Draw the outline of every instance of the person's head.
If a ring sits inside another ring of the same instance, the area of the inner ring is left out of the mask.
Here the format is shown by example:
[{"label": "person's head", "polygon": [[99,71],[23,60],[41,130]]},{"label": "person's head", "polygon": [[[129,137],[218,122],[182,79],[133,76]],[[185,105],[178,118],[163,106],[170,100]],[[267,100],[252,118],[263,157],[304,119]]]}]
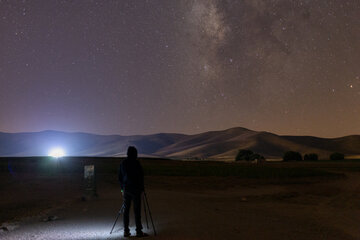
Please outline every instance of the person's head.
[{"label": "person's head", "polygon": [[133,146],[129,146],[127,152],[127,157],[130,159],[136,159],[138,154],[137,149]]}]

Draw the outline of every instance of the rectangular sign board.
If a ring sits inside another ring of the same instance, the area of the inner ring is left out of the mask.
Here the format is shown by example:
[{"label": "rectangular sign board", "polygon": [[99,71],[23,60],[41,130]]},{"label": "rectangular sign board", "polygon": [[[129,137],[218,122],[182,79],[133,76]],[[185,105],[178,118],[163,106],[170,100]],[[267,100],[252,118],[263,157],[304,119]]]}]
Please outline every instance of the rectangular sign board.
[{"label": "rectangular sign board", "polygon": [[84,167],[84,178],[86,179],[90,178],[94,178],[94,165],[87,165],[85,166]]}]

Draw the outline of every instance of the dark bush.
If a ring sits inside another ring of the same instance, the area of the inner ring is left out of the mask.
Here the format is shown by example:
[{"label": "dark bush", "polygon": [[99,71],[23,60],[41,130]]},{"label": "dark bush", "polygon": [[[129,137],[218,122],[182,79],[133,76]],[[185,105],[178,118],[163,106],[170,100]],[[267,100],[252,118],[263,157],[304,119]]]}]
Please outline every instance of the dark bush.
[{"label": "dark bush", "polygon": [[237,161],[239,161],[244,160],[249,161],[251,157],[253,154],[254,153],[250,150],[244,149],[240,149],[235,159]]},{"label": "dark bush", "polygon": [[344,154],[336,152],[332,153],[330,156],[330,160],[344,160]]},{"label": "dark bush", "polygon": [[317,161],[318,159],[318,155],[314,153],[309,153],[311,154],[305,154],[304,156],[304,160],[307,161]]},{"label": "dark bush", "polygon": [[265,160],[265,159],[262,155],[255,153],[251,155],[250,158],[251,161],[256,160]]},{"label": "dark bush", "polygon": [[301,161],[302,159],[302,157],[300,153],[299,152],[291,151],[287,151],[289,152],[285,152],[283,156],[283,161]]}]

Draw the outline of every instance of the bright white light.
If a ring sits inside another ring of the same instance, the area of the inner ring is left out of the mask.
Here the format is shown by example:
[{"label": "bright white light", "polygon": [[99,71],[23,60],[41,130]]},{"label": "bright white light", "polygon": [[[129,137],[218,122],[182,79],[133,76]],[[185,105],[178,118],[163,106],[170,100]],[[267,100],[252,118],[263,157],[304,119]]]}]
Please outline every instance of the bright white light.
[{"label": "bright white light", "polygon": [[59,158],[65,156],[65,151],[61,148],[53,148],[55,149],[51,149],[48,154],[50,156],[55,158]]}]

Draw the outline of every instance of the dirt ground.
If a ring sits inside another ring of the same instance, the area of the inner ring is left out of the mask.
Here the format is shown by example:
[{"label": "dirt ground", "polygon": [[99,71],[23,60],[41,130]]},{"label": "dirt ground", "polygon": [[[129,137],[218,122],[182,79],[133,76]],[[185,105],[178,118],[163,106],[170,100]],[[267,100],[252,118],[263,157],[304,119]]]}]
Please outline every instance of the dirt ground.
[{"label": "dirt ground", "polygon": [[[289,183],[268,183],[261,180],[252,180],[233,177],[176,177],[154,176],[146,178],[147,194],[158,236],[153,236],[153,228],[147,229],[143,213],[144,231],[151,235],[148,239],[187,239],[191,240],[234,239],[305,239],[309,240],[330,239],[360,239],[360,172],[348,172],[344,179],[308,179]],[[24,185],[17,183],[17,191],[10,191],[2,183],[0,203],[1,207],[2,229],[0,236],[2,240],[20,239],[122,239],[122,219],[118,221],[113,234],[109,234],[122,201],[119,186],[106,177],[99,179],[98,190],[99,197],[88,201],[81,201],[82,189],[71,187],[71,179],[63,180],[62,188],[54,188],[52,182],[42,183],[40,179],[29,188],[23,177]],[[53,221],[42,221],[50,216],[57,216]],[[131,232],[135,234],[133,218],[131,219]],[[4,221],[11,217],[16,220]]]}]

